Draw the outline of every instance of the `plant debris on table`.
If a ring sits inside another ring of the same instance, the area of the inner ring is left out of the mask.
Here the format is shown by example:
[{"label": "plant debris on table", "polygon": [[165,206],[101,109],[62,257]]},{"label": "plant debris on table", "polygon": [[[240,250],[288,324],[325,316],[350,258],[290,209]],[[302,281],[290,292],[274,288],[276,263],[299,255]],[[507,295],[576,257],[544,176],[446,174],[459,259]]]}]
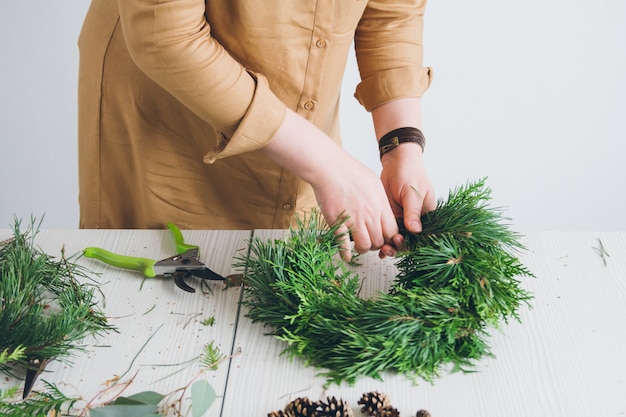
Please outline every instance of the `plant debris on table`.
[{"label": "plant debris on table", "polygon": [[518,309],[532,298],[522,287],[518,276],[533,276],[514,255],[515,251],[524,249],[517,234],[509,230],[500,211],[489,206],[490,192],[483,179],[452,190],[445,201],[440,199],[435,210],[422,216],[423,232],[415,235],[404,230],[406,249],[397,256],[398,274],[389,291],[367,300],[358,296],[360,280],[337,255],[339,251],[336,235],[340,222],[328,227],[317,212],[300,221],[284,240],[251,239],[249,255],[237,258],[235,266],[245,270],[244,304],[249,308],[246,316],[269,327],[272,334],[286,343],[285,352],[292,357],[302,357],[308,365],[321,368],[329,383],[354,383],[357,377],[366,376],[380,379],[382,372],[393,371],[432,382],[445,367],[455,370],[469,370],[476,361],[491,353],[487,341],[488,329],[512,318],[519,320]]},{"label": "plant debris on table", "polygon": [[[52,359],[65,360],[78,350],[84,349],[83,340],[88,336],[98,336],[108,331],[115,331],[98,307],[96,298],[97,286],[90,271],[76,264],[75,260],[79,255],[66,257],[63,249],[58,260],[37,248],[35,242],[40,224],[31,223],[26,231],[22,231],[20,221],[16,220],[12,238],[0,241],[0,372],[19,380],[25,370],[36,370],[35,365]],[[175,415],[180,416],[191,414],[195,417],[204,416],[218,396],[206,379],[201,378],[206,372],[217,369],[221,361],[227,359],[212,341],[204,347],[199,359],[201,369],[186,385],[167,394],[160,394],[153,391],[144,391],[128,396],[120,395],[133,383],[135,376],[120,382],[119,377],[102,384],[106,387],[90,400],[77,396],[66,396],[57,385],[43,380],[43,388],[22,399],[16,399],[21,387],[15,386],[0,391],[0,417],[43,417],[47,416],[136,417]],[[211,317],[205,325],[212,325],[215,318]],[[190,397],[184,406],[182,399]]]}]

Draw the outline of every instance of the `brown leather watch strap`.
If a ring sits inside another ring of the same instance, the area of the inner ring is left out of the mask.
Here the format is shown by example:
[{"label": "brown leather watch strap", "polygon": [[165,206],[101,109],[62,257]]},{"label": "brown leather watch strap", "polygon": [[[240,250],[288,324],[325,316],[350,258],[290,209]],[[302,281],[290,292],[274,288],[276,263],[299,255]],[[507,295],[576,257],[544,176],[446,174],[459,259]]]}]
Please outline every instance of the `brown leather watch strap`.
[{"label": "brown leather watch strap", "polygon": [[396,148],[400,143],[417,143],[424,151],[426,139],[420,129],[412,127],[402,127],[394,130],[384,135],[379,142],[380,159],[385,154]]}]

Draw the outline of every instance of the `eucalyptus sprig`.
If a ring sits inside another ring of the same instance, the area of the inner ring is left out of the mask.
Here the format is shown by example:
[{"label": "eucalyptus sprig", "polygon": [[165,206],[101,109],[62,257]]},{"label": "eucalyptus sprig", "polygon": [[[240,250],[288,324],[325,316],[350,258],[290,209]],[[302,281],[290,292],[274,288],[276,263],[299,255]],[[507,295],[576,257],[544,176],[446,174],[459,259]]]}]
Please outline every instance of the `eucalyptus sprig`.
[{"label": "eucalyptus sprig", "polygon": [[236,258],[234,266],[244,270],[246,284],[243,303],[248,307],[247,316],[256,322],[263,322],[277,338],[286,342],[285,352],[292,357],[304,358],[306,364],[321,368],[330,383],[353,382],[360,376],[379,378],[384,371],[394,371],[431,381],[446,367],[468,371],[480,358],[491,354],[487,341],[488,329],[510,318],[519,319],[518,309],[532,298],[522,287],[517,276],[533,276],[514,255],[513,251],[523,249],[518,235],[508,229],[500,210],[489,207],[490,193],[483,179],[451,191],[446,201],[440,200],[435,210],[422,217],[423,233],[412,234],[403,229],[407,249],[398,255],[398,274],[389,292],[367,300],[358,297],[359,277],[340,261],[336,233],[341,222],[328,226],[318,212],[299,220],[286,239],[265,241],[255,237],[251,240],[249,255]]}]

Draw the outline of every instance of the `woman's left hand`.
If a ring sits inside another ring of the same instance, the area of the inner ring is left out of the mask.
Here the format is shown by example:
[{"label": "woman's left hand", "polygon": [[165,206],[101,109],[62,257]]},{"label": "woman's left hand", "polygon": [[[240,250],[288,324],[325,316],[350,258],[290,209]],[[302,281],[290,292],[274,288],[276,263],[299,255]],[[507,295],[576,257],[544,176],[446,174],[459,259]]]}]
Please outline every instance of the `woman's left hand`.
[{"label": "woman's left hand", "polygon": [[[383,155],[382,162],[381,180],[386,191],[393,212],[396,218],[402,218],[405,226],[408,231],[415,233],[422,232],[421,214],[434,210],[437,202],[435,193],[424,166],[421,147],[414,143],[406,143],[400,145],[391,151]],[[403,246],[403,236],[399,234],[393,237],[394,248],[386,244],[381,249],[379,253],[381,257],[394,255],[396,251]]]}]

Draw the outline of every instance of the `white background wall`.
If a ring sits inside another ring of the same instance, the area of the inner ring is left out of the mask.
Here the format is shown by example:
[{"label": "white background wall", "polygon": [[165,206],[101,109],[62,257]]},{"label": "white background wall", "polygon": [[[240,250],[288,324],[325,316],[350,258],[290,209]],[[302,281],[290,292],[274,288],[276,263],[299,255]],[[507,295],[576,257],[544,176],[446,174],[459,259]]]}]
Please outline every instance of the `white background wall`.
[{"label": "white background wall", "polygon": [[[424,130],[428,140],[426,162],[432,180],[440,196],[445,196],[450,188],[487,175],[496,206],[505,206],[515,228],[521,231],[542,230],[626,230],[626,24],[626,0],[529,0],[521,3],[508,0],[431,0],[426,11],[425,64],[434,67],[435,80],[423,100]],[[45,216],[44,228],[76,228],[78,223],[76,130],[77,38],[89,0],[65,0],[61,3],[38,0],[5,1],[0,8],[0,228],[10,227],[14,217]],[[369,115],[351,97],[358,78],[353,58],[346,74],[342,115],[345,146],[376,171],[380,168]]]}]

